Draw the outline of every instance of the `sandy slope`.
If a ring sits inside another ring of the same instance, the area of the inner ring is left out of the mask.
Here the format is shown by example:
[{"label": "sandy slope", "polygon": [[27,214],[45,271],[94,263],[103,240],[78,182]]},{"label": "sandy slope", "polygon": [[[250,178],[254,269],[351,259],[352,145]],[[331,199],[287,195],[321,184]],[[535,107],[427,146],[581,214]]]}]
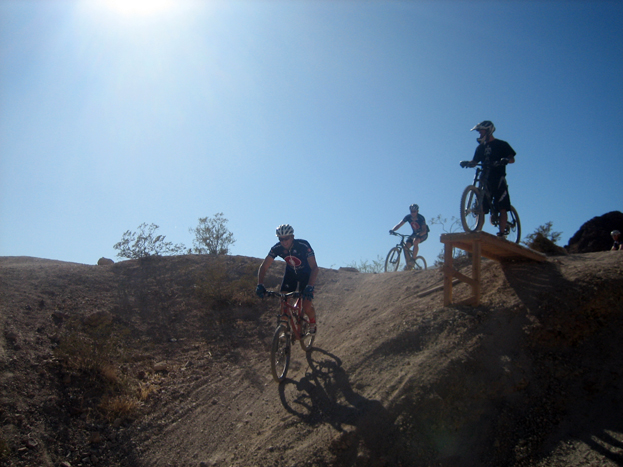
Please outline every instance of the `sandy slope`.
[{"label": "sandy slope", "polygon": [[[6,449],[0,465],[90,465],[156,465],[323,466],[623,465],[623,256],[607,252],[550,259],[544,264],[483,262],[483,303],[477,307],[442,307],[442,291],[419,298],[417,293],[442,282],[440,270],[372,275],[322,269],[316,295],[319,327],[315,348],[307,354],[294,346],[288,380],[279,386],[270,377],[268,352],[274,321],[275,302],[218,307],[201,299],[195,290],[212,259],[198,256],[158,258],[146,262],[128,261],[105,267],[80,265],[28,258],[0,258],[0,291],[3,339],[0,349],[2,399],[1,434]],[[71,378],[58,367],[54,351],[58,336],[74,317],[97,317],[103,314],[130,330],[130,338],[141,357],[121,366],[128,375],[141,375],[153,390],[134,420],[102,421]],[[260,260],[228,256],[226,268],[251,277]],[[276,286],[283,265],[275,264],[270,280]],[[463,284],[454,288],[457,299],[469,292]]]}]

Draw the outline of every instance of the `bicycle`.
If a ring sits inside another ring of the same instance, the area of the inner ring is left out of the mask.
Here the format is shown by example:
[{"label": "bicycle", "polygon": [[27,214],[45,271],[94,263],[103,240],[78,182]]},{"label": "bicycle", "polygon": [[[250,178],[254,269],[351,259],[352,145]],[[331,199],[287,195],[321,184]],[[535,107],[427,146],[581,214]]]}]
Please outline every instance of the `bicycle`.
[{"label": "bicycle", "polygon": [[[385,263],[385,272],[390,272],[397,271],[399,268],[401,258],[401,254],[404,253],[405,261],[407,265],[413,260],[408,248],[407,249],[405,239],[409,237],[410,235],[401,234],[393,231],[392,235],[401,236],[401,241],[389,251]],[[412,267],[407,269],[419,271],[427,269],[427,264],[425,258],[421,256],[417,256]]]},{"label": "bicycle", "polygon": [[[481,231],[484,225],[485,214],[484,203],[486,200],[491,212],[491,222],[494,227],[499,227],[499,222],[500,214],[491,201],[491,196],[486,182],[489,176],[490,166],[480,163],[476,164],[476,171],[473,184],[465,188],[461,197],[460,214],[462,225],[466,232],[472,232]],[[507,232],[504,236],[510,241],[515,243],[519,243],[521,235],[521,226],[519,217],[516,209],[512,205],[507,212]]]},{"label": "bicycle", "polygon": [[[280,298],[280,311],[277,317],[277,326],[274,333],[271,348],[270,358],[272,375],[274,380],[279,383],[285,379],[288,370],[290,359],[292,341],[299,340],[302,349],[307,352],[311,349],[315,338],[315,334],[310,333],[310,324],[309,319],[302,309],[302,293],[298,292],[282,293],[271,291],[266,291],[266,296],[274,296]],[[288,301],[291,298],[296,299],[292,306]]]}]

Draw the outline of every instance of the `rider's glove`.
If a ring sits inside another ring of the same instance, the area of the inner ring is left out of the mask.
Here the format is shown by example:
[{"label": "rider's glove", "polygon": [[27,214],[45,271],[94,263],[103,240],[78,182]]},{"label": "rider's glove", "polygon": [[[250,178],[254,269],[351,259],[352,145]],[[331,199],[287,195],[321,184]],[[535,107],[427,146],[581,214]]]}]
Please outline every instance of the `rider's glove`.
[{"label": "rider's glove", "polygon": [[389,234],[392,235],[396,234],[395,233],[395,231],[393,230],[389,230]]},{"label": "rider's glove", "polygon": [[314,286],[313,286],[307,285],[309,286],[306,286],[302,294],[304,300],[312,300],[313,298]]},{"label": "rider's glove", "polygon": [[256,296],[257,294],[259,298],[264,298],[264,294],[266,293],[266,290],[263,284],[258,284],[256,288]]},{"label": "rider's glove", "polygon": [[460,166],[463,168],[470,167],[471,165],[471,161],[460,161]]}]

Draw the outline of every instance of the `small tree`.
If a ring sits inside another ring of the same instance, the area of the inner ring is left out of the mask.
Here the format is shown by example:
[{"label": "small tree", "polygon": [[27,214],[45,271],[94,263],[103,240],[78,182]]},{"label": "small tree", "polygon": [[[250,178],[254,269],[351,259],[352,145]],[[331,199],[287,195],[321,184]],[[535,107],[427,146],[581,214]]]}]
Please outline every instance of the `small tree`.
[{"label": "small tree", "polygon": [[[440,225],[445,233],[454,233],[460,228],[461,224],[460,219],[453,216],[451,217],[449,226],[446,229],[446,225],[448,222],[447,218],[443,218],[439,215],[433,218],[428,222],[432,225]],[[442,249],[436,258],[433,266],[438,267],[444,265],[444,249]],[[467,254],[464,250],[453,248],[453,258],[456,259],[467,257]]]},{"label": "small tree", "polygon": [[554,222],[550,221],[545,224],[540,226],[531,234],[525,237],[522,243],[528,246],[536,240],[539,235],[549,240],[555,244],[559,241],[562,234],[561,232],[552,232]]},{"label": "small tree", "polygon": [[234,235],[225,227],[228,220],[223,217],[223,212],[215,214],[213,218],[206,217],[199,219],[199,223],[197,227],[188,230],[195,235],[193,242],[194,247],[191,251],[196,254],[225,255],[229,253],[229,247],[235,243]]},{"label": "small tree", "polygon": [[553,232],[552,229],[553,224],[551,221],[538,227],[532,234],[528,235],[522,243],[533,250],[543,253],[549,256],[565,255],[568,254],[566,250],[555,243],[560,239],[562,232]]},{"label": "small tree", "polygon": [[117,257],[122,258],[135,259],[153,256],[169,255],[182,253],[185,248],[183,244],[177,244],[175,245],[171,242],[165,242],[165,235],[155,235],[156,230],[160,227],[152,223],[149,226],[145,222],[138,227],[138,232],[127,231],[122,235],[122,240],[113,246],[114,249],[118,250]]},{"label": "small tree", "polygon": [[351,267],[356,269],[362,273],[380,273],[384,272],[384,259],[379,255],[377,255],[377,259],[372,261],[371,263],[366,260],[360,260],[359,264],[353,262],[347,265],[347,267]]}]

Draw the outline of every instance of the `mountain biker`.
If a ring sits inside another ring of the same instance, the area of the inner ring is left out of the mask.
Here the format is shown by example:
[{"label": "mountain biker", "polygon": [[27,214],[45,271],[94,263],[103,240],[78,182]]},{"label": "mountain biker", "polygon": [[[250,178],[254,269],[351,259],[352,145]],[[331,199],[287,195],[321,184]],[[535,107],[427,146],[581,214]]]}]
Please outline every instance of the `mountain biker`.
[{"label": "mountain biker", "polygon": [[262,299],[266,291],[263,282],[267,271],[274,260],[278,256],[284,259],[287,264],[281,286],[281,292],[287,293],[302,289],[303,305],[303,310],[309,318],[310,324],[310,332],[315,335],[316,329],[316,319],[315,310],[312,302],[315,284],[319,269],[317,265],[314,252],[310,244],[305,240],[294,238],[294,229],[288,224],[284,224],[277,227],[276,232],[279,242],[272,247],[258,270],[258,284],[256,288],[256,294]]},{"label": "mountain biker", "polygon": [[[499,229],[498,236],[504,236],[508,234],[507,227],[507,212],[511,205],[506,178],[506,165],[515,162],[515,158],[516,153],[510,145],[505,141],[494,138],[493,134],[495,127],[491,121],[482,121],[469,131],[478,131],[480,136],[477,140],[479,144],[471,161],[460,161],[461,167],[474,167],[480,162],[486,165],[491,163],[487,185],[492,198],[492,202],[500,214],[499,221]],[[490,207],[485,199],[484,210],[485,214],[489,213]],[[492,217],[491,221],[493,224],[494,220]]]},{"label": "mountain biker", "polygon": [[621,232],[618,230],[612,230],[611,235],[614,241],[614,243],[611,249],[612,250],[623,250],[623,245],[620,238]]},{"label": "mountain biker", "polygon": [[426,224],[425,218],[419,213],[419,207],[416,203],[409,206],[410,213],[403,218],[394,228],[388,232],[392,235],[406,223],[409,223],[412,228],[413,232],[408,238],[406,242],[406,246],[409,251],[413,245],[413,250],[411,253],[411,259],[408,266],[412,267],[415,262],[415,258],[418,256],[419,244],[425,241],[428,237],[429,228]]}]

